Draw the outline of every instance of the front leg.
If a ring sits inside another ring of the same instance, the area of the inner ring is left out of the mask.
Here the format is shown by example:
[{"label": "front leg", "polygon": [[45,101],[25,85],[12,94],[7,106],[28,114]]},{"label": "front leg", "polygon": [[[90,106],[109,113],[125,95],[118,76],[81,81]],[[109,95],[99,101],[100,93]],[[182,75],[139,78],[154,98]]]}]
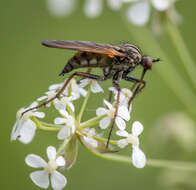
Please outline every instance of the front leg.
[{"label": "front leg", "polygon": [[130,98],[128,104],[128,106],[129,108],[132,101],[138,93],[142,91],[142,90],[146,85],[146,81],[143,80],[145,74],[147,70],[145,68],[143,71],[140,79],[134,78],[136,77],[128,76],[128,73],[125,74],[121,77],[127,81],[133,82],[134,84],[132,88],[132,91],[136,85],[137,84],[138,84],[136,88],[133,93],[132,97]]}]

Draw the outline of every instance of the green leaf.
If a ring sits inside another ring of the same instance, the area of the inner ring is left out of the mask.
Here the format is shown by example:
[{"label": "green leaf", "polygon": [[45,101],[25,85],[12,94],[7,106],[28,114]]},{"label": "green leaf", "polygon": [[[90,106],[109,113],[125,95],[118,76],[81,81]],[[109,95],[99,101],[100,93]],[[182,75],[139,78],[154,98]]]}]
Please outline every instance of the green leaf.
[{"label": "green leaf", "polygon": [[64,157],[66,161],[66,165],[65,167],[66,169],[70,169],[75,162],[77,157],[78,151],[78,140],[76,135],[73,135],[72,137],[65,147],[65,150]]}]

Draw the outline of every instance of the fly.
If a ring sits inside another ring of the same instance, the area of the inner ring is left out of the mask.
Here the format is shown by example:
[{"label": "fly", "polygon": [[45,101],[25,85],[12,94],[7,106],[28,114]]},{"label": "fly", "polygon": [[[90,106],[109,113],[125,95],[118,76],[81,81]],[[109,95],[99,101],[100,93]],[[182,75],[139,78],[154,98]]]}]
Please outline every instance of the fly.
[{"label": "fly", "polygon": [[[118,82],[121,79],[134,83],[131,89],[134,92],[128,103],[128,107],[137,94],[146,86],[146,81],[145,83],[144,77],[147,71],[152,69],[152,63],[160,61],[160,59],[153,59],[148,56],[143,56],[139,48],[132,44],[128,43],[124,43],[118,46],[107,44],[102,44],[93,42],[83,41],[73,41],[51,40],[42,40],[42,45],[53,48],[76,50],[78,51],[74,56],[70,58],[65,66],[59,75],[62,76],[76,69],[81,68],[88,68],[88,72],[75,72],[71,74],[57,94],[52,98],[35,107],[29,109],[22,113],[22,115],[27,112],[31,110],[37,109],[49,103],[60,96],[61,94],[74,76],[78,76],[95,80],[100,81],[104,81],[108,79],[112,79],[112,84],[116,89],[118,91],[117,96],[117,100],[116,107],[112,124],[110,130],[106,147],[108,147],[115,121],[118,111],[120,96],[120,92],[121,88]],[[139,79],[129,75],[138,65],[142,65],[143,69],[141,76]],[[101,68],[103,72],[102,76],[91,74],[90,71],[93,68]]]}]

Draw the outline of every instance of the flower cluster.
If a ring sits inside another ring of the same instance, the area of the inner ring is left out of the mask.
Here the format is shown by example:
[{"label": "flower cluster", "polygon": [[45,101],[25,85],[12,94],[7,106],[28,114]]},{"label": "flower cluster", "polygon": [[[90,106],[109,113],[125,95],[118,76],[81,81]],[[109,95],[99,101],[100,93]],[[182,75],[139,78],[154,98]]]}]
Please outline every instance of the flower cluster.
[{"label": "flower cluster", "polygon": [[[178,21],[180,17],[179,16],[174,7],[174,2],[175,4],[176,0],[107,0],[107,4],[109,8],[115,11],[118,11],[123,8],[124,5],[127,5],[126,14],[127,19],[134,24],[140,26],[147,24],[150,18],[151,13],[151,9],[155,10],[155,12],[159,13],[166,12],[174,21]],[[69,14],[73,11],[76,4],[76,0],[47,0],[47,4],[48,8],[51,13],[52,14],[58,17],[62,17]],[[86,16],[90,18],[94,18],[100,15],[103,10],[103,4],[104,6],[103,0],[86,0],[84,4],[84,12]]]},{"label": "flower cluster", "polygon": [[[139,140],[138,136],[142,133],[143,127],[141,123],[137,121],[133,123],[131,133],[128,132],[126,127],[131,118],[131,105],[128,109],[128,101],[132,94],[130,90],[126,89],[122,89],[120,95],[120,100],[117,114],[115,117],[115,112],[117,104],[117,91],[112,87],[108,88],[113,94],[114,99],[113,103],[103,99],[103,107],[99,107],[95,110],[96,116],[85,121],[82,120],[90,93],[103,93],[104,91],[95,80],[83,79],[78,83],[76,80],[72,79],[60,96],[46,105],[48,109],[52,109],[56,110],[58,114],[53,123],[49,123],[41,121],[45,116],[45,113],[34,110],[23,113],[27,109],[37,106],[39,102],[50,100],[61,88],[63,84],[55,84],[51,85],[45,95],[38,98],[37,101],[32,104],[27,108],[21,108],[17,113],[16,122],[12,130],[11,136],[11,140],[18,140],[23,143],[27,144],[31,142],[35,136],[36,130],[52,131],[57,131],[57,137],[61,144],[57,151],[54,146],[49,146],[47,149],[48,162],[44,161],[41,157],[34,154],[28,154],[25,160],[26,164],[34,168],[43,168],[41,170],[30,173],[30,177],[36,185],[42,188],[48,188],[51,180],[51,187],[56,190],[62,189],[66,186],[67,182],[66,178],[57,170],[61,168],[70,169],[77,159],[78,145],[79,142],[92,153],[103,158],[106,154],[115,154],[116,150],[122,149],[129,145],[132,149],[132,162],[135,167],[142,168],[146,165],[146,159],[145,155],[139,147]],[[115,127],[117,140],[111,139],[109,143],[109,147],[106,146],[108,136],[105,137],[105,131],[111,124],[114,119],[117,127]],[[83,98],[84,98],[83,103],[78,114],[76,112],[77,100]]]}]

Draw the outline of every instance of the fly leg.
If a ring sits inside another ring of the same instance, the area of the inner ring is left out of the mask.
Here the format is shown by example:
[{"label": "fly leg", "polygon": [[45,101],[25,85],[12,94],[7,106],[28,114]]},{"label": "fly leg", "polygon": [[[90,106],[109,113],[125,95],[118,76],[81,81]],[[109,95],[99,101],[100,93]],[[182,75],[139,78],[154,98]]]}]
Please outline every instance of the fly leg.
[{"label": "fly leg", "polygon": [[114,114],[114,118],[113,118],[111,127],[109,133],[107,142],[106,147],[107,148],[108,148],[110,139],[111,137],[112,132],[115,122],[115,120],[118,114],[119,103],[120,97],[120,92],[121,90],[119,84],[118,85],[117,81],[113,80],[113,84],[112,82],[113,86],[116,88],[117,92],[118,90],[117,95],[116,108]]},{"label": "fly leg", "polygon": [[[141,92],[146,85],[146,81],[142,80],[144,79],[145,72],[146,74],[147,69],[144,68],[140,79],[135,78],[130,76],[124,75],[123,78],[124,79],[126,80],[134,83],[133,87],[131,88],[133,91],[134,87],[135,89],[131,98],[130,98],[128,103],[128,107],[130,107],[130,105],[133,100],[138,93]],[[135,88],[136,84],[138,86]]]},{"label": "fly leg", "polygon": [[56,95],[52,98],[46,101],[39,105],[32,108],[28,109],[22,113],[22,116],[26,113],[33,110],[41,108],[41,107],[46,105],[54,100],[60,96],[63,92],[71,80],[74,76],[78,76],[87,78],[96,80],[101,81],[103,81],[109,79],[105,76],[100,76],[88,73],[82,72],[76,72],[72,74],[71,74],[68,79],[67,79],[62,87]]}]

